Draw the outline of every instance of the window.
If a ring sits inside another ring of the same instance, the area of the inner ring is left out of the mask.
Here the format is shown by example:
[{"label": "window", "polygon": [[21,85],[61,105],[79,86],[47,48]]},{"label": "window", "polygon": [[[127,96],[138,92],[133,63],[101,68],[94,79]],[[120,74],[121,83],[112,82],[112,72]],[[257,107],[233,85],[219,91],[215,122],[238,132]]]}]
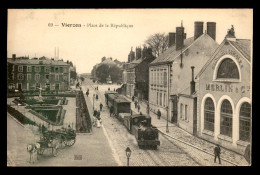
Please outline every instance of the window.
[{"label": "window", "polygon": [[55,67],[55,72],[58,73],[59,71],[59,67]]},{"label": "window", "polygon": [[32,72],[32,67],[31,66],[27,66],[27,72]]},{"label": "window", "polygon": [[55,76],[55,81],[59,81],[59,75],[57,73]]},{"label": "window", "polygon": [[12,71],[16,70],[15,69],[15,65],[13,65],[13,67]]},{"label": "window", "polygon": [[54,72],[54,67],[51,67],[51,72]]},{"label": "window", "polygon": [[40,67],[39,66],[35,66],[35,72],[40,72]]},{"label": "window", "polygon": [[11,73],[11,79],[14,80],[14,73]]},{"label": "window", "polygon": [[31,80],[31,74],[27,74],[27,80]]},{"label": "window", "polygon": [[165,98],[166,95],[164,93],[163,105],[164,106],[166,106],[166,96]]},{"label": "window", "polygon": [[23,80],[24,76],[24,75],[20,73],[16,76],[18,76],[18,80]]},{"label": "window", "polygon": [[183,104],[181,102],[180,107],[180,118],[183,118]]},{"label": "window", "polygon": [[237,67],[235,63],[232,59],[228,58],[225,59],[221,62],[219,67],[218,70],[217,74],[217,78],[226,78],[235,79],[239,79],[239,72]]},{"label": "window", "polygon": [[204,111],[204,129],[214,132],[214,122],[215,110],[213,100],[211,98],[207,98],[205,102]]},{"label": "window", "polygon": [[45,78],[49,80],[49,74],[47,74],[46,73]]},{"label": "window", "polygon": [[67,81],[67,76],[63,76],[63,80]]},{"label": "window", "polygon": [[159,93],[157,91],[157,106],[159,103]]},{"label": "window", "polygon": [[19,65],[18,68],[18,72],[23,72],[23,66]]},{"label": "window", "polygon": [[167,72],[165,70],[164,75],[164,87],[168,86],[167,85]]},{"label": "window", "polygon": [[156,84],[159,85],[159,68],[157,71],[157,80]]},{"label": "window", "polygon": [[40,80],[40,74],[35,74],[35,79],[36,81]]},{"label": "window", "polygon": [[55,90],[59,90],[59,84],[55,84]]},{"label": "window", "polygon": [[45,72],[48,73],[50,72],[50,67],[45,67]]},{"label": "window", "polygon": [[221,106],[221,116],[220,120],[221,118],[220,125],[220,134],[225,135],[231,137],[232,137],[232,112],[233,114],[232,109],[232,107],[229,101],[228,100],[224,100]]},{"label": "window", "polygon": [[160,93],[160,106],[162,106],[162,93]]},{"label": "window", "polygon": [[60,73],[63,73],[63,67],[60,67]]},{"label": "window", "polygon": [[40,83],[36,83],[36,90],[40,88]]},{"label": "window", "polygon": [[187,110],[188,106],[186,104],[185,106],[185,120],[188,120],[187,113],[188,111]]},{"label": "window", "polygon": [[66,73],[67,72],[67,68],[65,67],[64,66],[63,73]]},{"label": "window", "polygon": [[250,129],[251,121],[251,105],[249,103],[245,102],[246,103],[243,103],[240,110],[239,121],[239,139],[243,141],[250,141],[250,134],[251,136],[250,132],[251,128]]}]

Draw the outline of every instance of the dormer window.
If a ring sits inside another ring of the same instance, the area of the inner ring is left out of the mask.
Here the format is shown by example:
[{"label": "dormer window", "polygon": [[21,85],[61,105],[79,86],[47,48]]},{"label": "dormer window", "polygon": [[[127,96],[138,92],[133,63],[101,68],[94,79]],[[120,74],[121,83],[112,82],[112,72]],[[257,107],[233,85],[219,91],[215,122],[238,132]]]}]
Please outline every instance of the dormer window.
[{"label": "dormer window", "polygon": [[229,58],[224,59],[222,62],[221,62],[217,72],[217,79],[221,78],[222,80],[222,78],[239,79],[239,72],[235,62],[231,59]]}]

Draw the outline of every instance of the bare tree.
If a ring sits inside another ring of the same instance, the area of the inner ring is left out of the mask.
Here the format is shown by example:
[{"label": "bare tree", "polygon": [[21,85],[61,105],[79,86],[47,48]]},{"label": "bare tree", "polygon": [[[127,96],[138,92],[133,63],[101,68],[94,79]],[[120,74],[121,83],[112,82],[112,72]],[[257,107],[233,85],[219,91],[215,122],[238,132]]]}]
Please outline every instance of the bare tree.
[{"label": "bare tree", "polygon": [[156,33],[148,37],[146,41],[145,42],[150,48],[151,46],[154,56],[158,57],[161,53],[163,53],[168,47],[168,35],[165,35],[165,33]]}]

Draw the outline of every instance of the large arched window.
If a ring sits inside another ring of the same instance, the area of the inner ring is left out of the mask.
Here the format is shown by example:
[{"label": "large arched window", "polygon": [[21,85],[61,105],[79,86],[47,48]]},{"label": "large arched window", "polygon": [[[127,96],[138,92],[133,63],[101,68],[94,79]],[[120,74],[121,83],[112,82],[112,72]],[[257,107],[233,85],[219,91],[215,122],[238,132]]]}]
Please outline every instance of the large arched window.
[{"label": "large arched window", "polygon": [[244,102],[241,107],[240,109],[239,122],[239,139],[245,141],[250,141],[250,132],[251,128],[250,130],[251,120],[251,106],[248,102]]},{"label": "large arched window", "polygon": [[220,125],[220,134],[225,135],[231,137],[232,137],[232,113],[233,115],[232,107],[229,101],[228,100],[224,100],[222,103],[221,108],[221,115],[220,120],[221,118]]},{"label": "large arched window", "polygon": [[220,64],[218,69],[217,72],[217,79],[219,78],[223,79],[221,78],[239,79],[239,71],[236,64],[233,60],[229,58],[225,58]]},{"label": "large arched window", "polygon": [[214,104],[212,99],[208,97],[205,102],[204,113],[204,129],[214,132],[214,119],[215,111]]}]

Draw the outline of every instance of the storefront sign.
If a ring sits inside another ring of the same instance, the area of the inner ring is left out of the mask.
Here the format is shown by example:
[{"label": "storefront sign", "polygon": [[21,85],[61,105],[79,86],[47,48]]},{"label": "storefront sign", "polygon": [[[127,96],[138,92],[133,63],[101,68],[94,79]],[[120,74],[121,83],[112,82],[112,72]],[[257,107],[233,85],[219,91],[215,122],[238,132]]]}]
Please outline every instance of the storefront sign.
[{"label": "storefront sign", "polygon": [[[243,67],[242,62],[242,60],[240,56],[237,52],[230,49],[226,49],[228,50],[221,50],[220,52],[220,56],[219,56],[215,59],[213,64],[212,67],[214,70],[217,63],[218,59],[225,55],[233,55],[231,56],[235,57],[239,64],[241,68]],[[228,59],[228,56],[227,57]]]},{"label": "storefront sign", "polygon": [[217,84],[209,83],[211,84],[206,84],[206,90],[209,91],[227,92],[232,93],[245,93],[247,90],[249,93],[250,89],[250,86],[238,86],[226,84]]}]

